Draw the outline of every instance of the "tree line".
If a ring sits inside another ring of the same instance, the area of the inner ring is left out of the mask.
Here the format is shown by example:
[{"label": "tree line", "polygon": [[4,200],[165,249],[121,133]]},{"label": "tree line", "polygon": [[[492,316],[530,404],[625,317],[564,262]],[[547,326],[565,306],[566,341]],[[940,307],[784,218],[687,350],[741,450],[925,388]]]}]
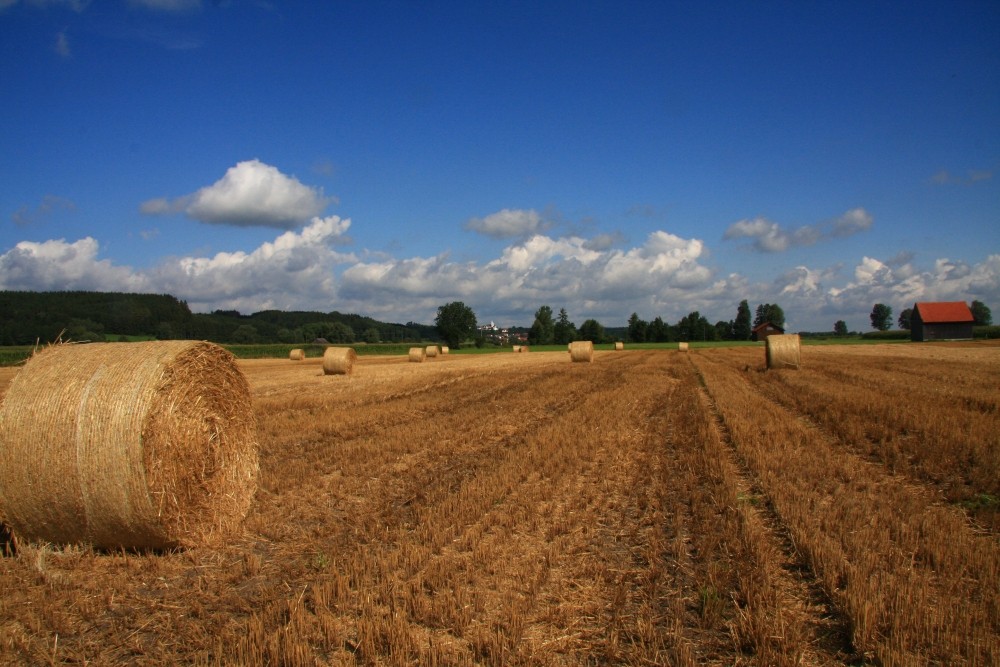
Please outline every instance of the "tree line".
[{"label": "tree line", "polygon": [[606,343],[624,339],[623,342],[641,343],[648,342],[750,340],[754,328],[767,321],[781,328],[785,323],[785,314],[778,304],[759,304],[752,321],[748,301],[743,299],[738,305],[735,319],[727,321],[718,321],[712,325],[699,311],[694,311],[683,317],[675,324],[669,324],[659,315],[650,321],[644,320],[635,312],[630,316],[622,335],[614,335],[597,320],[587,319],[578,328],[569,318],[565,308],[561,308],[554,319],[551,307],[546,305],[539,308],[528,333],[528,342],[535,345],[564,344],[577,340],[587,340],[597,343]]},{"label": "tree line", "polygon": [[308,343],[318,339],[339,344],[393,342],[414,342],[436,338],[436,327],[412,322],[402,324],[381,322],[365,316],[334,312],[290,311],[268,310],[246,315],[234,310],[219,310],[204,314],[192,313],[187,303],[170,295],[74,291],[52,292],[0,291],[0,345],[28,345],[62,340],[85,341],[116,341],[142,338],[206,340],[219,343],[267,344],[274,343]]}]

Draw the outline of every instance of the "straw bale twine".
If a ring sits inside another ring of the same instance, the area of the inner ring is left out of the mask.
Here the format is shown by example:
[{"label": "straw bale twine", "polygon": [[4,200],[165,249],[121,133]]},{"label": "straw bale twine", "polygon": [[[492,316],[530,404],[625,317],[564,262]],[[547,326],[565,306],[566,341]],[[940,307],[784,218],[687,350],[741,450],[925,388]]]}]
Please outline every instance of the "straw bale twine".
[{"label": "straw bale twine", "polygon": [[290,350],[289,359],[294,361],[301,360],[305,359],[305,354],[303,349],[298,348]]},{"label": "straw bale twine", "polygon": [[780,369],[785,368],[798,369],[800,365],[800,338],[798,334],[776,334],[766,337],[766,365],[768,369]]},{"label": "straw bale twine", "polygon": [[615,342],[615,344],[614,348],[616,351],[620,351],[624,350],[624,343],[622,342]]},{"label": "straw bale twine", "polygon": [[444,355],[448,355],[450,350],[448,346],[441,346],[441,354]]},{"label": "straw bale twine", "polygon": [[216,543],[236,530],[248,510],[257,485],[258,444],[249,386],[230,352],[210,343],[191,341],[148,342],[50,346],[34,355],[11,383],[0,411],[0,513],[19,540],[61,543],[88,543],[101,548],[162,548]]},{"label": "straw bale twine", "polygon": [[324,375],[351,375],[357,356],[355,349],[348,347],[328,347],[324,352],[322,364]]},{"label": "straw bale twine", "polygon": [[408,357],[410,362],[424,362],[426,357],[426,350],[422,347],[411,347],[408,353]]},{"label": "straw bale twine", "polygon": [[437,345],[430,345],[425,347],[425,353],[427,357],[438,357],[439,349]]},{"label": "straw bale twine", "polygon": [[688,342],[679,342],[678,345],[678,350],[681,351],[686,352],[689,350],[689,346]]},{"label": "straw bale twine", "polygon": [[592,362],[594,354],[593,342],[589,341],[575,341],[570,344],[569,350],[572,362]]}]

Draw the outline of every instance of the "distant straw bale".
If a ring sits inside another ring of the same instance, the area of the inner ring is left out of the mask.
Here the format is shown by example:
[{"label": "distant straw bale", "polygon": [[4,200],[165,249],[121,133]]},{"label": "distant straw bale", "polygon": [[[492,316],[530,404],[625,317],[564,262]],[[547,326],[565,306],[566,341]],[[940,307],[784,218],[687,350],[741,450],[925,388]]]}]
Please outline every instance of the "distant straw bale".
[{"label": "distant straw bale", "polygon": [[357,356],[355,349],[348,347],[328,347],[324,352],[322,367],[325,375],[351,375]]},{"label": "distant straw bale", "polygon": [[624,343],[619,341],[620,342],[615,342],[614,348],[616,351],[620,351],[624,350]]},{"label": "distant straw bale", "polygon": [[513,345],[512,347],[512,351],[515,353],[519,353],[521,350],[521,346],[519,345]]},{"label": "distant straw bale", "polygon": [[299,348],[290,350],[289,359],[294,361],[303,360],[305,356],[304,350]]},{"label": "distant straw bale", "polygon": [[425,348],[421,347],[411,347],[408,353],[408,357],[410,362],[416,362],[420,363],[425,361],[426,357],[426,353]]},{"label": "distant straw bale", "polygon": [[447,346],[441,346],[441,354],[444,355],[448,355],[450,351],[449,347]]},{"label": "distant straw bale", "polygon": [[686,352],[689,350],[689,346],[688,342],[679,342],[678,345],[678,350],[681,351]]},{"label": "distant straw bale", "polygon": [[258,477],[258,444],[249,386],[231,354],[215,344],[192,341],[148,342],[50,346],[34,355],[11,383],[0,411],[0,512],[18,540],[89,544],[102,548],[164,548],[214,543],[234,533],[251,505]]},{"label": "distant straw bale", "polygon": [[425,353],[427,357],[433,358],[438,356],[439,350],[438,345],[428,345],[425,349]]},{"label": "distant straw bale", "polygon": [[766,364],[768,369],[798,369],[800,365],[800,338],[798,334],[775,334],[766,337]]},{"label": "distant straw bale", "polygon": [[594,354],[593,342],[589,341],[575,341],[570,344],[569,350],[572,362],[592,362]]},{"label": "distant straw bale", "polygon": [[518,352],[522,353],[526,353],[529,352],[529,346],[523,345],[522,345],[518,351]]}]

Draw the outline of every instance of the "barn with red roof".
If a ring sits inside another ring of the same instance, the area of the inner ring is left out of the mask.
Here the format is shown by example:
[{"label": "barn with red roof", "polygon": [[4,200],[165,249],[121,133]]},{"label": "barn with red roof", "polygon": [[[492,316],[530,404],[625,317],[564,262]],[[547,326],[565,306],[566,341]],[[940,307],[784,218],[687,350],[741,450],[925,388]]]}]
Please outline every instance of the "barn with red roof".
[{"label": "barn with red roof", "polygon": [[915,302],[911,318],[911,341],[919,341],[969,339],[973,339],[973,325],[974,319],[969,307],[965,302]]}]

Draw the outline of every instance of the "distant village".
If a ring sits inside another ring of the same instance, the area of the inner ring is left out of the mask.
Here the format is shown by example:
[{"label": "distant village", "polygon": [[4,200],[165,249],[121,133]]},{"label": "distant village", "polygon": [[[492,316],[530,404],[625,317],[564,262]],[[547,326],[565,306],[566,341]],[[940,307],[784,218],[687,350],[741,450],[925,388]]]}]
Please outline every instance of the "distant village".
[{"label": "distant village", "polygon": [[527,344],[528,340],[528,336],[527,332],[513,332],[508,328],[503,328],[499,327],[491,320],[489,324],[478,326],[477,328],[482,338],[489,342],[501,345]]}]

